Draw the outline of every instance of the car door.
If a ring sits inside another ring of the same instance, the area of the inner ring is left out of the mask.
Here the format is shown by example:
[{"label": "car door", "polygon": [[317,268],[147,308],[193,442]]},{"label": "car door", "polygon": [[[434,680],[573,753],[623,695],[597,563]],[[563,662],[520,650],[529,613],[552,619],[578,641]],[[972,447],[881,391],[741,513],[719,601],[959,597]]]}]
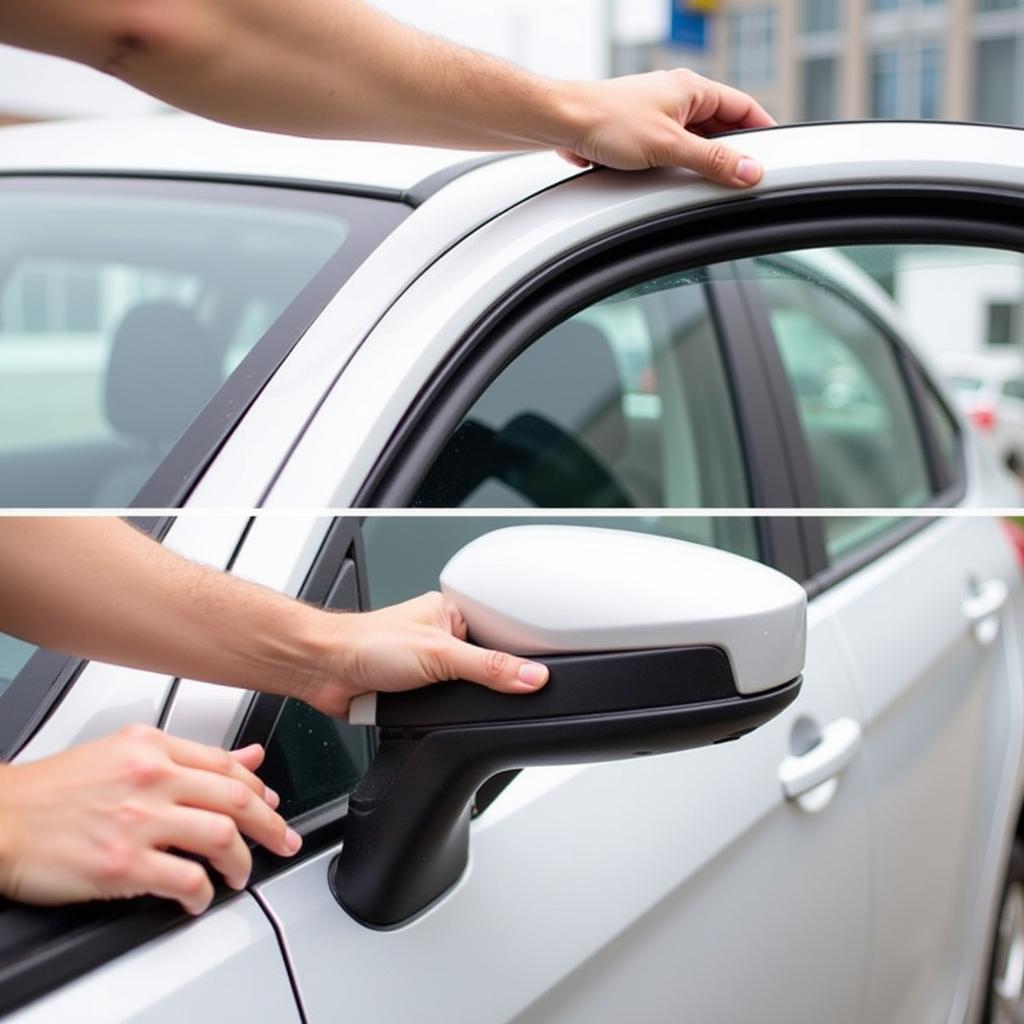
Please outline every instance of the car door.
[{"label": "car door", "polygon": [[[299,1023],[300,1017],[273,928],[250,893],[231,893],[221,884],[213,908],[197,920],[165,900],[146,899],[60,908],[25,907],[0,899],[0,1012],[21,1024],[74,1020],[157,1024],[185,1019],[208,1020],[218,1016]],[[112,732],[129,722],[159,723],[176,688],[171,678],[97,663],[81,663],[0,635],[0,657],[5,667],[0,694],[0,757],[21,761],[34,760]],[[147,522],[168,547],[209,564],[229,566],[248,521],[243,516]]]},{"label": "car door", "polygon": [[[487,785],[477,796],[469,869],[459,883],[428,911],[405,926],[381,932],[355,922],[331,896],[327,871],[343,840],[346,794],[355,784],[373,740],[290,702],[275,709],[263,697],[252,707],[246,740],[274,719],[268,783],[287,795],[294,826],[307,836],[302,862],[262,874],[254,890],[279,929],[308,1022],[334,1020],[343,990],[345,1013],[400,1021],[586,1021],[627,1016],[647,1020],[730,1019],[859,1021],[866,962],[868,877],[866,775],[856,747],[861,709],[825,596],[810,609],[808,656],[801,696],[779,718],[737,743],[618,764],[526,770]],[[473,538],[504,524],[495,518],[370,518],[356,535],[350,523],[338,521],[332,574],[320,558],[315,573],[340,603],[386,604],[433,587],[447,557]],[[724,520],[610,519],[601,525],[659,532],[728,546],[745,533],[760,549],[764,524]],[[808,790],[799,801],[784,798],[779,769]],[[830,778],[814,775],[823,753],[834,761]]]}]

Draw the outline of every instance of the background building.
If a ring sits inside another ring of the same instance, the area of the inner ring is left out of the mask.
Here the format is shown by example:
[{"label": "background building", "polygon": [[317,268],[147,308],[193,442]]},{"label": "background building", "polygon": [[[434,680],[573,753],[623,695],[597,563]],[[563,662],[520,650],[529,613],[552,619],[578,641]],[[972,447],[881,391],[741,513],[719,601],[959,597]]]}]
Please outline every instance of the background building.
[{"label": "background building", "polygon": [[670,12],[677,27],[704,38],[689,46],[674,46],[652,41],[647,48],[623,45],[618,63],[631,69],[645,62],[653,68],[693,62],[708,73],[755,94],[779,120],[791,122],[859,118],[935,118],[1010,124],[1024,123],[1024,2],[1020,0],[715,0],[674,0]]}]

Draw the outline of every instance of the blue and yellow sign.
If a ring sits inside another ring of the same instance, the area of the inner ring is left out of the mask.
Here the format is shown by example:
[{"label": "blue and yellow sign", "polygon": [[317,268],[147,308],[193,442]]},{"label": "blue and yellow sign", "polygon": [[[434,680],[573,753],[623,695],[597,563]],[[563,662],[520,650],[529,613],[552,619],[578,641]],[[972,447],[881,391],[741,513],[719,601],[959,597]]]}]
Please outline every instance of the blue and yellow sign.
[{"label": "blue and yellow sign", "polygon": [[717,9],[717,0],[671,0],[671,28],[670,41],[672,45],[694,49],[705,49],[707,44],[707,15]]}]

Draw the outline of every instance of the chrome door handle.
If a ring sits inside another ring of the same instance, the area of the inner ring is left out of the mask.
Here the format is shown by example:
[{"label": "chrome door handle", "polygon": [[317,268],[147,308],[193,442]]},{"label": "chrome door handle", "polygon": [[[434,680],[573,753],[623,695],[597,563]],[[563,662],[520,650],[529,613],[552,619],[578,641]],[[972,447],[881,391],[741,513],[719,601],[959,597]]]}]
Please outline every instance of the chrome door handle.
[{"label": "chrome door handle", "polygon": [[998,636],[1000,625],[999,612],[1008,600],[1009,592],[1007,585],[1001,579],[992,579],[980,587],[966,598],[962,605],[963,615],[971,625],[974,638],[978,643],[984,646],[992,644]]},{"label": "chrome door handle", "polygon": [[839,718],[822,730],[820,741],[804,755],[792,755],[786,758],[779,767],[778,776],[785,796],[790,799],[796,799],[836,777],[851,761],[859,748],[863,733],[858,722],[850,718]]}]

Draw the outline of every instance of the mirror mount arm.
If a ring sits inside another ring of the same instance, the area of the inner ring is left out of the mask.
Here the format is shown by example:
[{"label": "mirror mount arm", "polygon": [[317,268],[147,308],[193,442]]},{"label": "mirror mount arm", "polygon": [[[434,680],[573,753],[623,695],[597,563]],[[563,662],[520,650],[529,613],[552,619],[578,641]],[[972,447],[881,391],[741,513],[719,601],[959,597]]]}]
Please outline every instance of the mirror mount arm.
[{"label": "mirror mount arm", "polygon": [[[394,727],[384,729],[381,746],[371,768],[350,798],[344,845],[329,867],[330,890],[349,914],[361,923],[376,930],[400,927],[427,909],[459,880],[468,862],[470,814],[473,794],[488,778],[501,770],[543,765],[597,762],[671,752],[735,739],[771,719],[795,699],[802,681],[798,678],[780,687],[755,695],[599,713],[409,729]],[[513,702],[531,699],[522,697],[505,697]]]}]

